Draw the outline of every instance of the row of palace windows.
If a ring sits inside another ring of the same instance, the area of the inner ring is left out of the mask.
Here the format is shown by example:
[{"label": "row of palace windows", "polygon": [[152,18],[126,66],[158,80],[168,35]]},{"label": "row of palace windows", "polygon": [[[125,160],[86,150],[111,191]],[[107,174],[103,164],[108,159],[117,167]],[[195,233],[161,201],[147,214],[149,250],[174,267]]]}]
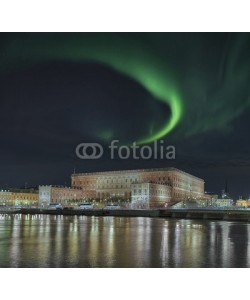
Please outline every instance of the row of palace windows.
[{"label": "row of palace windows", "polygon": [[[121,178],[117,178],[113,179],[112,178],[106,179],[97,179],[96,182],[102,184],[115,183],[122,183],[120,182],[133,183],[141,181],[139,177],[125,178],[125,180],[122,176]],[[155,176],[152,176],[148,177],[143,177],[143,181],[147,181],[162,182],[171,181],[171,178],[168,176],[159,177]],[[72,184],[75,185],[81,186],[82,184],[85,185],[92,184],[92,186],[95,182],[94,180],[73,180]]]},{"label": "row of palace windows", "polygon": [[[77,194],[73,194],[63,193],[52,193],[52,197],[55,198],[56,196],[56,198],[60,197],[60,198],[64,197],[68,197],[72,198],[77,196]],[[79,195],[80,197],[80,194]]]},{"label": "row of palace windows", "polygon": [[[83,186],[83,188],[92,189],[96,187],[99,189],[102,189],[110,187],[111,188],[126,188],[130,187],[128,183],[138,183],[139,181],[138,179],[134,178],[127,178],[124,180],[124,178],[117,178],[115,179],[97,179],[97,181],[89,180],[83,181],[79,180],[75,180],[72,182],[73,186]],[[200,183],[194,182],[190,183],[190,181],[187,182],[186,180],[178,177],[173,177],[173,182],[172,186],[182,188],[191,189],[192,187],[196,189],[201,187]],[[164,177],[147,177],[143,178],[143,181],[146,182],[163,183],[167,183],[169,186],[171,182],[171,178],[166,176]],[[128,184],[123,185],[123,184],[119,185],[115,185],[113,184],[124,183],[124,181]],[[106,185],[109,184],[109,186]]]},{"label": "row of palace windows", "polygon": [[[168,196],[170,195],[170,191],[163,190],[151,189],[150,190],[150,195],[162,195],[160,196],[164,195]],[[149,193],[148,189],[134,189],[133,191],[133,195],[143,195],[141,194],[147,195]]]}]

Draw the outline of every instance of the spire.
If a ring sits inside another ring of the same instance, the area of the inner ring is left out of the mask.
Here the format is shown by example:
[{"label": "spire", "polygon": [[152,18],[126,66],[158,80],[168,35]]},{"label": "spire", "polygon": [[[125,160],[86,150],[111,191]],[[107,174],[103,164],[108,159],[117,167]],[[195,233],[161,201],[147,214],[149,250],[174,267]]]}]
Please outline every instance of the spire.
[{"label": "spire", "polygon": [[226,189],[222,190],[222,198],[224,199],[228,199],[231,197],[229,196],[228,183],[226,179],[225,182],[225,188]]}]

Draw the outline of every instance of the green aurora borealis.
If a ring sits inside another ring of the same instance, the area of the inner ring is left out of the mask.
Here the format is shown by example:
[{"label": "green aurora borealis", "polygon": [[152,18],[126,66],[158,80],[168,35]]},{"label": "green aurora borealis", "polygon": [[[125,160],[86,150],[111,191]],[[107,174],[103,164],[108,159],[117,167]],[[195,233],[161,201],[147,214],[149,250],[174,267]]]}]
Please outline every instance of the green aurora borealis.
[{"label": "green aurora borealis", "polygon": [[[240,115],[250,107],[249,84],[250,75],[249,68],[249,59],[247,55],[249,48],[249,34],[223,36],[222,41],[218,33],[212,40],[208,34],[206,38],[198,34],[189,36],[185,34],[179,36],[158,34],[85,34],[30,34],[17,34],[11,37],[7,37],[1,48],[3,55],[0,59],[0,63],[2,74],[7,72],[51,61],[65,61],[76,62],[92,61],[104,64],[133,79],[150,93],[154,99],[168,104],[172,115],[156,130],[148,130],[153,127],[149,123],[145,134],[139,138],[139,143],[148,143],[161,138],[175,130],[175,136],[188,136],[212,130],[222,130],[230,127],[230,122]],[[103,134],[99,134],[103,139],[112,137],[112,128],[103,128]],[[185,48],[186,53],[182,53]]]},{"label": "green aurora borealis", "polygon": [[[183,104],[180,92],[171,72],[166,68],[162,68],[162,62],[157,59],[150,51],[142,52],[142,45],[135,42],[131,46],[127,39],[116,40],[111,36],[105,34],[105,40],[101,34],[96,36],[86,35],[82,38],[77,35],[69,38],[66,44],[64,39],[60,39],[60,33],[56,39],[51,39],[47,37],[45,45],[42,40],[35,35],[27,34],[22,37],[17,39],[6,45],[5,52],[13,65],[22,67],[51,60],[68,60],[73,62],[87,60],[91,60],[105,64],[122,73],[132,78],[140,84],[159,101],[161,101],[169,105],[171,112],[171,117],[165,123],[160,130],[154,132],[138,141],[140,144],[149,143],[163,137],[171,131],[178,123],[182,117]],[[11,71],[11,66],[7,65],[4,71]],[[22,64],[23,60],[26,63]],[[108,137],[112,136],[109,133]]]}]

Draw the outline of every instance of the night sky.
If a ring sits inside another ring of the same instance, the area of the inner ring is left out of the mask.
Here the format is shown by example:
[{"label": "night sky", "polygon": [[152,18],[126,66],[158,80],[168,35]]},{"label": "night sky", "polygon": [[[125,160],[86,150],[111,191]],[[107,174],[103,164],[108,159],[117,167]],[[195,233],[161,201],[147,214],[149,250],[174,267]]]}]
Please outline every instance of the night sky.
[{"label": "night sky", "polygon": [[[228,180],[229,191],[233,197],[250,196],[250,34],[226,33],[99,33],[56,33],[0,33],[0,90],[1,108],[0,187],[35,186],[41,184],[70,184],[70,175],[74,169],[79,172],[162,167],[173,166],[205,179],[207,191],[219,193]],[[176,149],[176,160],[110,160],[106,154],[100,160],[79,160],[75,154],[75,147],[81,142],[97,142],[107,147],[112,139],[117,139],[125,145],[136,141],[142,145],[147,145],[158,139],[164,140],[167,145],[174,145]]]}]

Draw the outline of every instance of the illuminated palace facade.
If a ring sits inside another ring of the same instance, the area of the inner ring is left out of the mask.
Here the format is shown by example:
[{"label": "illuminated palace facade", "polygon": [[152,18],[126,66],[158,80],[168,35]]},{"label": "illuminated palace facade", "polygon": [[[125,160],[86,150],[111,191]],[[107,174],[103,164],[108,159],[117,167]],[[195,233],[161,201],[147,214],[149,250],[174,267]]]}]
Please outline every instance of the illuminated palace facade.
[{"label": "illuminated palace facade", "polygon": [[185,172],[175,168],[163,168],[159,169],[149,169],[133,170],[113,171],[89,173],[84,173],[72,174],[71,179],[71,184],[72,188],[79,188],[82,192],[82,199],[89,200],[98,199],[104,201],[109,201],[115,199],[124,199],[131,200],[131,206],[134,208],[139,208],[162,207],[171,202],[176,202],[190,198],[197,199],[205,198],[204,191],[204,180],[203,180]]}]

